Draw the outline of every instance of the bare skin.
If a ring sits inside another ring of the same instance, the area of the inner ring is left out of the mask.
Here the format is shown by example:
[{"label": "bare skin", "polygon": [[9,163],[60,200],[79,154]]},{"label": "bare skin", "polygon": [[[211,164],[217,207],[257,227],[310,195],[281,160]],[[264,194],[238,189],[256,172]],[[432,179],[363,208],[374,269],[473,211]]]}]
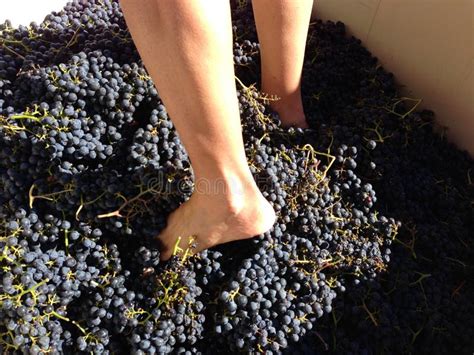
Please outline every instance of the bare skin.
[{"label": "bare skin", "polygon": [[[235,240],[251,238],[270,229],[275,221],[275,214],[271,206],[258,189],[247,164],[241,130],[232,56],[232,37],[230,7],[227,1],[189,0],[121,0],[121,6],[134,41],[142,59],[157,87],[192,162],[196,187],[191,197],[169,216],[167,226],[159,236],[162,247],[162,259],[166,260],[171,256],[179,236],[181,249],[188,247],[190,238],[196,239],[195,253],[213,246]],[[291,84],[282,86],[288,91],[278,91],[285,97],[285,92],[295,93],[295,83],[301,80],[293,78]],[[282,115],[282,119],[292,116],[289,126],[298,123],[304,126],[301,116]],[[286,100],[289,105],[297,105],[293,97]],[[270,80],[267,89],[276,88]],[[300,76],[301,69],[292,71]],[[288,3],[295,0],[281,0]],[[277,67],[286,69],[284,64]]]},{"label": "bare skin", "polygon": [[308,127],[303,108],[301,89],[301,80],[307,34],[310,19],[313,0],[253,0],[252,3],[260,47],[261,54],[262,92],[278,96],[279,100],[270,102],[270,106],[277,111],[284,126]]}]

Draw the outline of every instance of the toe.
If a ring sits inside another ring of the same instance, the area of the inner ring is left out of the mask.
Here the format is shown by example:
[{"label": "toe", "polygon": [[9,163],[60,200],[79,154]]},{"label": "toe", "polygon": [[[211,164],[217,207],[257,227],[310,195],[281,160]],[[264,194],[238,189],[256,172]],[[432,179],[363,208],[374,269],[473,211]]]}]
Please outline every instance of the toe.
[{"label": "toe", "polygon": [[160,235],[156,237],[157,244],[160,251],[160,260],[163,261],[167,261],[171,256],[173,251],[171,247],[167,244],[164,241],[163,235]]}]

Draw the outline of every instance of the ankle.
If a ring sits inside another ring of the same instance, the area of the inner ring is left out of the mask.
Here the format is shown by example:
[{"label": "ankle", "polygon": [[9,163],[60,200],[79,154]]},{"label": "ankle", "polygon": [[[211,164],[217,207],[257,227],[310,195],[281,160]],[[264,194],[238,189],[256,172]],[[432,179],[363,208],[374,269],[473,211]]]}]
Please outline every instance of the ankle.
[{"label": "ankle", "polygon": [[278,100],[272,101],[270,101],[270,104],[271,108],[278,112],[282,111],[283,112],[291,112],[299,114],[304,114],[303,106],[301,98],[291,97],[283,97]]},{"label": "ankle", "polygon": [[194,195],[196,199],[203,200],[214,205],[219,206],[225,211],[231,213],[238,213],[245,208],[249,201],[258,198],[261,194],[253,179],[249,173],[250,177],[246,177],[228,176],[216,178],[196,178],[195,181]]}]

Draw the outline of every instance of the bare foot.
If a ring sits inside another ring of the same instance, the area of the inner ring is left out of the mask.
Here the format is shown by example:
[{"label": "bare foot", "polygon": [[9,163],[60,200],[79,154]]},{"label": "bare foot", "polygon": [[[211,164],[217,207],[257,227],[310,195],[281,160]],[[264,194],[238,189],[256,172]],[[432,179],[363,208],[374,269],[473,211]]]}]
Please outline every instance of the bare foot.
[{"label": "bare foot", "polygon": [[239,192],[220,194],[199,193],[195,191],[189,200],[184,203],[169,216],[167,226],[158,237],[161,243],[161,260],[168,260],[172,255],[176,244],[180,236],[179,247],[184,250],[189,247],[191,238],[195,240],[195,247],[192,251],[193,254],[214,246],[232,241],[251,238],[267,231],[273,226],[276,217],[272,207],[252,182],[251,187]]},{"label": "bare foot", "polygon": [[301,101],[292,99],[292,100],[297,102],[285,102],[281,100],[274,101],[270,103],[271,108],[278,113],[283,127],[293,127],[308,128],[309,126],[306,119]]}]

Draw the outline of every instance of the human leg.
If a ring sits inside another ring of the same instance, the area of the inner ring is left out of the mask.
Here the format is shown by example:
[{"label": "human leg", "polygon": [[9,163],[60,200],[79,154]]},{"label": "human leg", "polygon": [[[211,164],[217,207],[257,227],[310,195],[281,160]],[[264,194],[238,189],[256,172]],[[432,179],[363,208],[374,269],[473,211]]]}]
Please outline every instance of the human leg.
[{"label": "human leg", "polygon": [[170,215],[166,229],[158,236],[163,245],[163,259],[169,258],[178,236],[182,238],[181,246],[185,248],[191,235],[196,237],[197,251],[219,244],[238,239],[249,238],[264,232],[271,227],[275,219],[274,211],[258,190],[247,164],[242,137],[232,58],[232,37],[230,11],[228,1],[186,0],[122,0],[121,5],[131,34],[147,69],[157,87],[191,160],[196,185],[207,186],[200,191],[196,188],[190,199]]},{"label": "human leg", "polygon": [[271,107],[278,112],[284,126],[308,127],[303,108],[301,93],[301,79],[306,41],[313,0],[253,0],[252,3],[260,45],[261,55],[262,89],[264,93],[279,96],[279,100],[271,102]]}]

